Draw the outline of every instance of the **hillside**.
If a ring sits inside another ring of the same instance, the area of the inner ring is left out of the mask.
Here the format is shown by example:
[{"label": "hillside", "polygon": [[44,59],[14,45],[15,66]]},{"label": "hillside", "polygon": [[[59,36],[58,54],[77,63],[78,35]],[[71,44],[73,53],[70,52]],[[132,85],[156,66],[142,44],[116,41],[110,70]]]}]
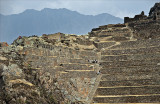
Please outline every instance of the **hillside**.
[{"label": "hillside", "polygon": [[142,10],[141,14],[135,15],[134,18],[126,17],[125,16],[123,24],[113,24],[105,25],[94,28],[86,35],[77,35],[60,33],[60,32],[53,34],[44,34],[41,36],[20,36],[10,45],[0,42],[0,104],[109,104],[113,103],[120,104],[160,104],[160,31],[160,3],[155,3],[155,5],[151,8],[148,17]]}]

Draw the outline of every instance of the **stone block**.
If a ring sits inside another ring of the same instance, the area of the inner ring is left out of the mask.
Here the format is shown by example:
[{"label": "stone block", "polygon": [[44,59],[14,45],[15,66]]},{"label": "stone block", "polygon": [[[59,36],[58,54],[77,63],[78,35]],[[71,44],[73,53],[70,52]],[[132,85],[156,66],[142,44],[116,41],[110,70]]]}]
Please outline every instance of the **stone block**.
[{"label": "stone block", "polygon": [[111,75],[104,74],[101,79],[103,81],[114,81],[129,80],[136,80],[151,79],[160,79],[160,77],[158,73],[157,74],[153,73],[148,73],[150,74],[138,74],[124,75],[123,74]]},{"label": "stone block", "polygon": [[103,103],[159,103],[160,101],[160,95],[150,95],[146,96],[148,95],[144,95],[142,96],[125,96],[119,97],[121,96],[117,97],[116,96],[114,97],[95,97],[93,98],[94,102]]},{"label": "stone block", "polygon": [[136,60],[122,61],[107,62],[102,62],[100,63],[103,68],[108,67],[108,68],[111,67],[123,67],[138,66],[151,66],[152,65],[157,66],[160,61],[160,59],[154,59],[156,60],[152,59],[154,60]]},{"label": "stone block", "polygon": [[137,86],[133,87],[135,86],[125,87],[117,87],[103,88],[98,88],[96,94],[97,95],[143,95],[156,94],[160,94],[160,84],[159,86],[155,85],[151,86]]},{"label": "stone block", "polygon": [[117,55],[130,54],[143,54],[156,53],[160,52],[160,47],[159,46],[157,47],[148,47],[142,48],[130,49],[116,50],[115,49],[111,50],[106,50],[102,51],[102,55]]},{"label": "stone block", "polygon": [[122,55],[112,55],[114,56],[110,55],[112,56],[105,55],[107,56],[103,56],[102,55],[101,60],[108,62],[106,61],[123,61],[138,60],[147,60],[160,59],[160,53],[153,53],[155,54],[151,53],[149,54],[136,54]]},{"label": "stone block", "polygon": [[137,66],[135,67],[124,67],[110,68],[103,68],[99,71],[103,74],[112,74],[110,75],[114,74],[112,75],[121,74],[125,75],[134,74],[141,74],[139,73],[143,74],[154,73],[159,73],[160,72],[159,67],[160,69],[160,66],[146,66],[148,67],[142,66]]},{"label": "stone block", "polygon": [[160,83],[158,79],[140,79],[138,80],[128,80],[114,81],[100,81],[99,86],[100,87],[113,87],[116,86],[114,87],[123,86],[136,86],[151,85],[160,85]]},{"label": "stone block", "polygon": [[130,41],[125,41],[120,43],[122,44],[114,46],[109,49],[134,49],[145,48],[154,46],[155,47],[159,47],[160,45],[160,44],[156,44],[159,43],[160,43],[160,39],[159,38],[155,39],[148,39],[144,40]]}]

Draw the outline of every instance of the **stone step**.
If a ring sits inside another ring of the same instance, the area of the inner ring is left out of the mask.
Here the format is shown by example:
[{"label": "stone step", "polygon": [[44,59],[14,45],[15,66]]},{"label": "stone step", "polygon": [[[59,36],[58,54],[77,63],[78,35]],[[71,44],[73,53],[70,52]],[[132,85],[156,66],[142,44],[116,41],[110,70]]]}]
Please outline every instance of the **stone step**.
[{"label": "stone step", "polygon": [[128,80],[114,81],[100,81],[99,86],[100,87],[113,87],[116,86],[114,87],[119,86],[135,86],[150,85],[160,85],[160,81],[157,79],[158,80],[154,79],[141,79],[139,80]]},{"label": "stone step", "polygon": [[135,103],[133,104],[138,103],[148,103],[146,104],[150,103],[154,104],[152,103],[160,103],[160,94],[152,94],[150,95],[136,95],[132,96],[134,95],[128,96],[130,95],[123,96],[125,95],[121,96],[122,95],[118,96],[98,96],[93,98],[94,102],[99,103],[119,103],[117,104],[121,103],[125,104],[126,103]]},{"label": "stone step", "polygon": [[61,77],[61,79],[65,78],[63,79],[70,78],[80,78],[78,77],[85,78],[96,78],[97,74],[95,71],[68,71],[70,72],[66,72],[62,73],[60,77]]},{"label": "stone step", "polygon": [[122,67],[137,66],[149,66],[153,65],[156,66],[160,66],[160,59],[155,59],[153,60],[135,60],[125,61],[121,61],[107,62],[103,61],[105,62],[100,62],[100,64],[102,67],[102,68],[117,67]]},{"label": "stone step", "polygon": [[142,73],[144,74],[144,73],[148,74],[146,73],[160,73],[160,69],[159,71],[160,67],[160,66],[137,66],[133,67],[124,67],[110,68],[103,68],[99,71],[103,74],[121,74],[125,75],[130,74],[135,74],[140,73],[138,74]]},{"label": "stone step", "polygon": [[122,55],[137,54],[144,54],[155,53],[159,53],[160,51],[160,46],[155,47],[155,46],[151,47],[139,48],[138,47],[134,49],[135,48],[131,49],[124,49],[120,50],[112,49],[107,50],[107,49],[102,51],[101,54],[104,55]]},{"label": "stone step", "polygon": [[117,43],[114,41],[110,41],[112,42],[108,41],[106,42],[100,42],[94,43],[95,47],[99,49],[105,48],[115,45]]},{"label": "stone step", "polygon": [[91,51],[83,51],[85,50],[79,51],[78,49],[77,54],[79,54],[81,56],[88,56],[92,57],[93,56],[97,56],[97,52]]},{"label": "stone step", "polygon": [[140,48],[144,47],[142,48],[147,47],[156,46],[160,46],[160,44],[157,43],[160,43],[160,38],[156,39],[151,39],[143,40],[131,41],[127,41],[121,42],[121,44],[111,47],[110,49],[127,49],[138,48],[136,47]]},{"label": "stone step", "polygon": [[[79,64],[73,63],[75,64],[71,63],[73,64],[64,64],[60,65],[60,64],[57,66],[48,66],[44,67],[43,65],[43,68],[50,69],[52,71],[57,71],[55,72],[59,71],[63,71],[67,72],[71,71],[69,72],[74,71],[78,71],[76,72],[83,71],[94,71],[94,70],[93,66],[83,64]],[[42,66],[40,67],[39,65],[39,68],[42,68]],[[36,67],[31,67],[34,68],[38,68]]]},{"label": "stone step", "polygon": [[84,59],[78,58],[80,59],[69,59],[69,62],[72,63],[85,64],[95,64],[95,60],[97,59],[93,60],[89,59]]},{"label": "stone step", "polygon": [[160,77],[159,73],[154,73],[142,74],[136,73],[138,74],[123,75],[123,74],[112,75],[108,75],[106,74],[102,75],[101,81],[115,81],[130,80],[137,80],[152,79],[160,79]]},{"label": "stone step", "polygon": [[87,60],[83,59],[76,59],[73,58],[69,59],[70,63],[74,63],[85,64],[89,64],[89,62]]},{"label": "stone step", "polygon": [[160,53],[152,53],[150,54],[136,54],[122,55],[108,55],[110,56],[106,55],[102,55],[101,60],[108,62],[109,62],[112,61],[110,62],[115,61],[122,61],[137,60],[149,60],[156,59],[160,59]]},{"label": "stone step", "polygon": [[75,63],[71,63],[69,64],[60,64],[60,66],[61,66],[66,70],[93,70],[94,68],[94,66],[89,64],[81,64]]},{"label": "stone step", "polygon": [[100,96],[109,95],[140,95],[155,94],[160,94],[160,85],[150,85],[148,86],[125,86],[111,87],[99,87],[96,92],[96,95],[102,95]]},{"label": "stone step", "polygon": [[47,56],[49,57],[44,56],[32,55],[26,55],[25,60],[30,61],[34,61],[32,62],[39,60],[43,61],[50,60],[57,60],[57,56],[51,56],[53,57],[49,56],[51,57]]}]

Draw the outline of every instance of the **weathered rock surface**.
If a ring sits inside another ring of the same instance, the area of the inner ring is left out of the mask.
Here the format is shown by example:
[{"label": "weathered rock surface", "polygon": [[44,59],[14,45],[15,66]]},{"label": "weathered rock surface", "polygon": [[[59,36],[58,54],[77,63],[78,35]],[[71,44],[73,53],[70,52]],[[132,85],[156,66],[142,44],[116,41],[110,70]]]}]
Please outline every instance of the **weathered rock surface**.
[{"label": "weathered rock surface", "polygon": [[160,103],[160,81],[159,72],[160,64],[159,66],[160,38],[159,3],[157,3],[151,10],[149,16],[145,16],[143,12],[133,18],[135,19],[125,18],[125,24],[120,24],[101,26],[92,30],[88,35],[78,35],[58,33],[54,34],[44,34],[41,36],[19,37],[9,46],[6,45],[0,46],[0,103],[3,104],[75,104],[106,103]]}]

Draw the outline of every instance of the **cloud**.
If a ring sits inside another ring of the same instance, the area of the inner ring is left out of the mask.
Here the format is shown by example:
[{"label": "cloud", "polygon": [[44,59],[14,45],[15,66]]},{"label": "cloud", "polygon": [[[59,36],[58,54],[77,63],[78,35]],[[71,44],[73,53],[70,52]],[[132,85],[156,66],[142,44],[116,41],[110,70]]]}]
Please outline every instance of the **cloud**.
[{"label": "cloud", "polygon": [[9,1],[7,0],[0,0],[0,13],[3,14],[8,13],[12,13],[13,11],[13,10],[12,6],[9,5],[13,4]]},{"label": "cloud", "polygon": [[57,5],[59,2],[58,0],[0,0],[0,13],[5,15],[14,14],[20,13],[27,9],[31,9],[40,10],[47,7],[49,8],[52,6],[49,4],[56,4],[55,6],[59,6]]}]

